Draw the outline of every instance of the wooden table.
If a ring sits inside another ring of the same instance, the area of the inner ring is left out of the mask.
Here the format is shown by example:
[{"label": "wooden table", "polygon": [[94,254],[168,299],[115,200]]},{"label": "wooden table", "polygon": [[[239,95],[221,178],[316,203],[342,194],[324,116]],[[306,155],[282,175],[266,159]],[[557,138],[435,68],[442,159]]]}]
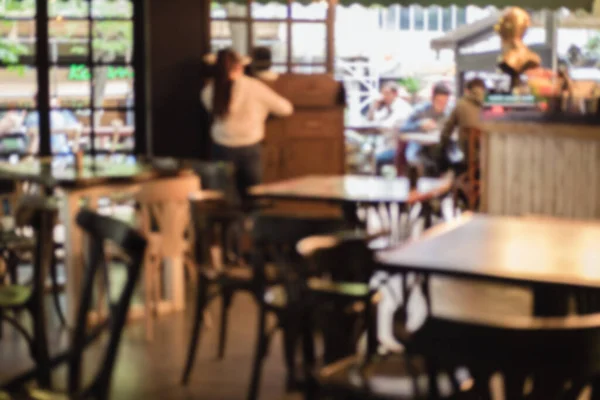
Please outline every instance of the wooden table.
[{"label": "wooden table", "polygon": [[434,178],[419,178],[416,190],[410,190],[408,178],[402,177],[391,179],[380,177],[343,175],[339,176],[322,176],[314,175],[284,181],[256,186],[250,190],[250,194],[255,197],[277,200],[321,201],[341,205],[346,219],[350,222],[356,223],[356,209],[358,205],[392,204],[409,204],[427,201],[442,196],[450,191],[452,184],[452,177]]},{"label": "wooden table", "polygon": [[531,286],[534,290],[536,315],[546,314],[545,308],[549,308],[548,301],[552,302],[547,289],[564,289],[564,293],[573,288],[591,288],[600,289],[600,253],[597,246],[600,241],[600,223],[533,217],[529,218],[507,217],[466,214],[455,221],[434,227],[419,240],[393,249],[378,252],[376,258],[382,269],[392,272],[408,271],[501,282]]},{"label": "wooden table", "polygon": [[[86,157],[82,171],[78,172],[72,167],[54,167],[48,163],[43,163],[36,159],[15,164],[0,162],[0,178],[35,183],[49,191],[56,189],[57,194],[62,197],[60,208],[61,219],[65,230],[65,267],[67,275],[66,287],[67,301],[67,321],[72,324],[75,318],[83,269],[84,251],[82,233],[74,220],[84,200],[87,207],[95,209],[99,198],[112,196],[121,193],[135,193],[140,183],[181,176],[188,176],[193,173],[181,168],[175,163],[159,162],[152,165],[140,162],[126,163],[117,163],[106,161],[95,161]],[[183,258],[166,259],[167,297],[172,301],[174,309],[179,310],[184,308],[183,265]]]}]

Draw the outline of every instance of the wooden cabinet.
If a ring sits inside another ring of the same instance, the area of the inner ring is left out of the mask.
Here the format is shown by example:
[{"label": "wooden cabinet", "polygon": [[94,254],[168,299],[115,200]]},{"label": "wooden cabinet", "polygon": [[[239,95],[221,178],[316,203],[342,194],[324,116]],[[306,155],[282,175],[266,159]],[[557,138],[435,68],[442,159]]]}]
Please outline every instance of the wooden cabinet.
[{"label": "wooden cabinet", "polygon": [[312,174],[344,174],[344,114],[343,93],[341,84],[328,75],[300,75],[290,74],[280,76],[278,80],[271,85],[275,90],[293,103],[295,110],[293,115],[287,118],[273,118],[267,122],[264,155],[264,181],[269,182]]}]

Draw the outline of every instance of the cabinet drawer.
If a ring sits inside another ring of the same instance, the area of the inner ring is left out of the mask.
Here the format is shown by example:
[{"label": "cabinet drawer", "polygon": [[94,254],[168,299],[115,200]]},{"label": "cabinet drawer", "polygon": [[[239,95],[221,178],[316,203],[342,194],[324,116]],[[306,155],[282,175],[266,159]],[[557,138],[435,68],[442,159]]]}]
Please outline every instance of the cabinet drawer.
[{"label": "cabinet drawer", "polygon": [[328,75],[297,75],[291,74],[289,75],[282,75],[275,83],[276,90],[283,96],[290,100],[296,107],[331,107],[339,104],[340,100],[341,84]]},{"label": "cabinet drawer", "polygon": [[276,143],[284,139],[285,119],[279,118],[273,118],[269,119],[266,123],[265,128],[265,142],[270,143]]},{"label": "cabinet drawer", "polygon": [[334,137],[343,135],[343,111],[329,110],[327,111],[297,112],[287,119],[285,132],[287,138],[302,137]]}]

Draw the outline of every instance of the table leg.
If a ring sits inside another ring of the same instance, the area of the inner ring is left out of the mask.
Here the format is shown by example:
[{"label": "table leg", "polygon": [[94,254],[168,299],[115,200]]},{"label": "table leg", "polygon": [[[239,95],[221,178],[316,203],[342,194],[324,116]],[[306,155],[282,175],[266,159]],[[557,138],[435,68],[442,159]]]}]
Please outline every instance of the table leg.
[{"label": "table leg", "polygon": [[362,221],[358,218],[357,211],[357,204],[352,202],[347,202],[342,205],[343,219],[354,229],[361,229],[365,228],[366,222]]},{"label": "table leg", "polygon": [[165,294],[167,299],[172,302],[173,310],[180,311],[185,308],[185,289],[184,284],[185,280],[184,273],[184,264],[182,256],[177,256],[175,257],[169,257],[165,258],[164,278],[165,286]]}]

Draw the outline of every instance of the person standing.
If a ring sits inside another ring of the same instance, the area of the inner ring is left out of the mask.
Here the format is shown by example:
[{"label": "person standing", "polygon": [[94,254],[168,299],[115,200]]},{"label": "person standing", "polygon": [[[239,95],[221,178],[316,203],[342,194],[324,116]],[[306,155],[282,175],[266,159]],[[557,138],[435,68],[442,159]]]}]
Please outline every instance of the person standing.
[{"label": "person standing", "polygon": [[242,198],[247,199],[247,188],[262,183],[262,143],[265,133],[265,122],[270,114],[283,117],[293,114],[293,107],[291,103],[257,79],[244,75],[245,62],[239,54],[229,48],[218,51],[215,62],[213,78],[201,92],[201,100],[214,119],[211,129],[212,144],[212,158],[216,161],[232,162],[236,169],[236,183]]}]

